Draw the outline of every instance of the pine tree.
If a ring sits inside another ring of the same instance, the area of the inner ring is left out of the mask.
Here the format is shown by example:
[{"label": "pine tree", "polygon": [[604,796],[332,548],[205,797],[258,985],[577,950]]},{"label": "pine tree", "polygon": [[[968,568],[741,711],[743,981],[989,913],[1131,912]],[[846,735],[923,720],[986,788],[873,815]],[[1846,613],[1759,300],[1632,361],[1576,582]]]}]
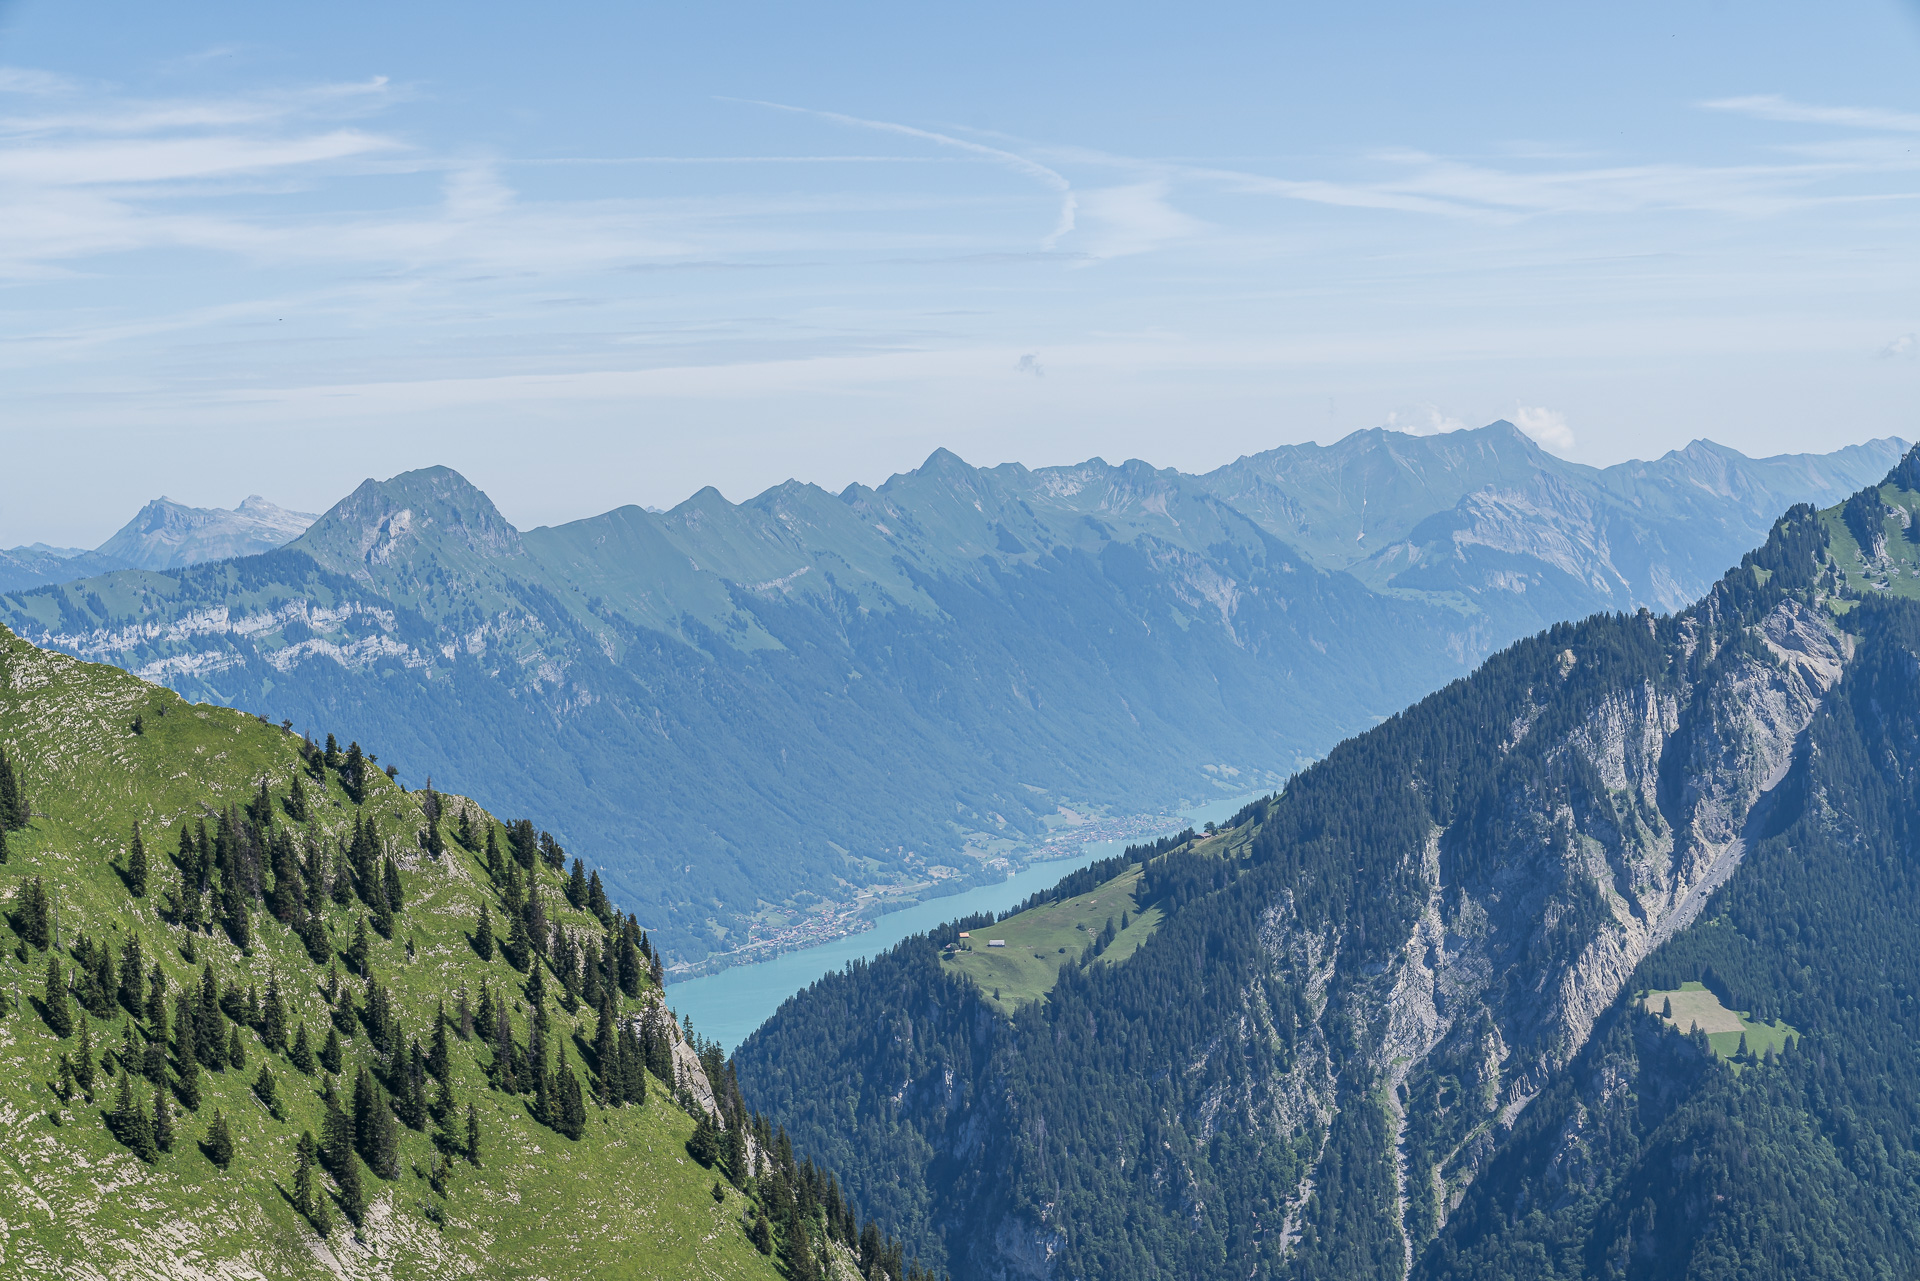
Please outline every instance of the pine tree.
[{"label": "pine tree", "polygon": [[493,958],[495,946],[489,909],[487,904],[483,901],[480,915],[474,937],[474,948],[483,961],[490,962]]},{"label": "pine tree", "polygon": [[90,1022],[83,1013],[80,1019],[80,1034],[78,1048],[76,1052],[75,1079],[84,1094],[91,1100],[96,1076],[95,1049],[91,1033]]},{"label": "pine tree", "polygon": [[616,1021],[611,1000],[603,994],[598,1014],[596,1035],[593,1043],[594,1063],[597,1073],[599,1099],[603,1106],[620,1106],[624,1101],[623,1080],[619,1071],[619,1041],[616,1031]]},{"label": "pine tree", "polygon": [[325,768],[337,770],[341,767],[342,759],[334,734],[328,733],[322,760]]},{"label": "pine tree", "polygon": [[357,917],[353,936],[346,954],[346,958],[354,972],[364,977],[368,974],[368,961],[371,950],[371,945],[367,930],[367,921],[364,914]]},{"label": "pine tree", "polygon": [[16,893],[15,907],[16,928],[25,942],[40,951],[47,951],[51,941],[50,920],[51,914],[49,901],[41,878],[36,876],[30,882],[24,882]]},{"label": "pine tree", "polygon": [[349,744],[346,755],[339,768],[340,783],[343,791],[357,805],[364,803],[366,780],[366,761],[358,744],[356,740]]},{"label": "pine tree", "polygon": [[536,865],[539,855],[539,842],[534,828],[530,820],[522,819],[513,824],[509,830],[508,843],[515,862],[526,872],[532,872]]},{"label": "pine tree", "polygon": [[153,1088],[153,1114],[151,1129],[154,1144],[158,1151],[164,1153],[172,1151],[174,1140],[172,1113],[166,1090],[163,1085]]},{"label": "pine tree", "polygon": [[511,918],[508,938],[502,948],[504,957],[512,968],[522,973],[526,973],[531,962],[532,943],[524,916],[515,912]]},{"label": "pine tree", "polygon": [[165,1036],[167,980],[164,970],[157,961],[149,974],[145,1010],[145,1017],[151,1030],[158,1029],[158,1035]]},{"label": "pine tree", "polygon": [[479,1005],[473,1015],[473,1031],[482,1041],[491,1042],[494,1038],[496,1017],[495,1006],[489,985],[483,981]]},{"label": "pine tree", "polygon": [[450,1048],[447,1037],[447,1021],[443,1003],[435,1019],[435,1027],[426,1064],[427,1071],[436,1079],[445,1082],[449,1079],[451,1071]]},{"label": "pine tree", "polygon": [[388,899],[383,880],[376,874],[369,884],[367,897],[370,905],[370,917],[374,930],[384,938],[392,940],[394,932],[394,917],[392,907]]},{"label": "pine tree", "polygon": [[570,875],[565,893],[570,906],[578,911],[586,907],[588,892],[582,861],[576,857],[573,861]]},{"label": "pine tree", "polygon": [[694,1131],[686,1144],[686,1150],[701,1166],[711,1168],[716,1162],[719,1155],[718,1134],[711,1118],[703,1109],[698,1109]]},{"label": "pine tree", "polygon": [[213,1164],[223,1172],[227,1170],[233,1158],[233,1143],[227,1122],[220,1110],[216,1107],[204,1145],[206,1154]]},{"label": "pine tree", "polygon": [[303,1020],[299,1022],[290,1055],[291,1065],[301,1074],[311,1076],[316,1069],[316,1061],[310,1045],[306,1024]]},{"label": "pine tree", "polygon": [[279,1051],[286,1046],[285,1007],[277,982],[277,973],[270,971],[262,1013],[261,1030],[262,1041],[270,1051]]},{"label": "pine tree", "polygon": [[73,1032],[73,1015],[68,996],[68,985],[61,973],[58,952],[50,952],[46,968],[44,999],[45,1021],[57,1037],[64,1039]]},{"label": "pine tree", "polygon": [[306,792],[300,775],[297,771],[293,776],[290,792],[286,802],[287,815],[295,822],[304,824],[308,821],[309,813]]},{"label": "pine tree", "polygon": [[231,1028],[226,1054],[228,1064],[235,1070],[243,1070],[246,1065],[246,1054],[239,1027],[236,1025]]},{"label": "pine tree", "polygon": [[587,893],[587,908],[601,923],[603,928],[611,928],[613,912],[598,871],[596,870],[590,874]]},{"label": "pine tree", "polygon": [[149,871],[148,857],[137,820],[133,828],[127,863],[127,884],[132,897],[143,898],[147,894]]},{"label": "pine tree", "polygon": [[253,1087],[255,1093],[271,1115],[278,1119],[283,1119],[280,1102],[277,1096],[277,1082],[273,1074],[270,1061],[263,1061],[261,1068]]},{"label": "pine tree", "polygon": [[197,1111],[200,1104],[199,1074],[201,1061],[198,1039],[196,1010],[192,997],[184,989],[176,998],[174,1037],[177,1079],[176,1090],[183,1107],[190,1111]]},{"label": "pine tree", "polygon": [[385,891],[385,897],[389,910],[397,914],[403,911],[403,889],[397,865],[392,858],[383,859],[383,887]]},{"label": "pine tree", "polygon": [[561,1038],[555,1075],[554,1104],[556,1115],[554,1128],[573,1141],[580,1139],[584,1131],[586,1115],[579,1079],[569,1066],[565,1038]]},{"label": "pine tree", "polygon": [[788,1218],[781,1253],[790,1281],[820,1281],[821,1274],[809,1234],[807,1221],[796,1211]]},{"label": "pine tree", "polygon": [[313,1169],[315,1161],[315,1145],[311,1131],[303,1131],[297,1143],[292,1197],[295,1207],[302,1216],[312,1219],[315,1203]]},{"label": "pine tree", "polygon": [[166,1059],[166,1046],[169,1038],[164,1001],[160,1005],[158,1021],[151,1024],[142,1054],[141,1067],[142,1073],[151,1085],[158,1089],[163,1089],[167,1086]]},{"label": "pine tree", "polygon": [[5,865],[9,860],[9,851],[5,825],[0,823],[0,865]]},{"label": "pine tree", "polygon": [[123,1067],[119,1077],[119,1089],[115,1108],[108,1118],[108,1126],[117,1139],[140,1159],[150,1164],[157,1160],[157,1152],[150,1119],[145,1108],[140,1105],[133,1094],[129,1075]]},{"label": "pine tree", "polygon": [[137,933],[129,936],[122,948],[116,996],[119,1004],[135,1017],[140,1017],[143,1007],[143,985],[145,965],[142,946]]},{"label": "pine tree", "polygon": [[318,1057],[321,1066],[326,1072],[338,1074],[342,1069],[342,1049],[336,1029],[330,1026],[325,1041]]},{"label": "pine tree", "polygon": [[642,971],[637,944],[638,929],[637,922],[629,916],[624,922],[619,943],[618,961],[619,967],[619,987],[626,996],[635,999],[639,998]]},{"label": "pine tree", "polygon": [[476,1167],[481,1166],[480,1143],[480,1126],[475,1105],[470,1102],[467,1109],[465,1155],[469,1162]]},{"label": "pine tree", "polygon": [[497,885],[501,881],[504,871],[497,840],[497,830],[495,824],[488,822],[485,846],[486,867],[490,880]]},{"label": "pine tree", "polygon": [[773,1248],[773,1235],[771,1225],[764,1212],[757,1213],[749,1235],[752,1242],[761,1255],[771,1255]]}]

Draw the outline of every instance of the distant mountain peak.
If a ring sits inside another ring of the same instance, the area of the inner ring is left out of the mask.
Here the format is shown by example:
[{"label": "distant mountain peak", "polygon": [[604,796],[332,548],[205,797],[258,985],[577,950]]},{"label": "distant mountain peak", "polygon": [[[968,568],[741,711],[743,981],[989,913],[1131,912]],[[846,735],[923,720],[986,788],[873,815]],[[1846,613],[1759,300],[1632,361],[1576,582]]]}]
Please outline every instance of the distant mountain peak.
[{"label": "distant mountain peak", "polygon": [[520,532],[507,521],[487,495],[451,467],[435,466],[398,474],[384,481],[369,478],[321,517],[298,541],[301,549],[334,571],[368,577],[372,571],[425,559],[448,561],[488,561],[522,555]]},{"label": "distant mountain peak", "polygon": [[315,521],[314,515],[286,510],[257,495],[251,495],[233,510],[191,507],[164,496],[148,502],[122,529],[96,549],[99,554],[135,567],[153,570],[175,568],[205,561],[252,555],[276,549],[299,537]]}]

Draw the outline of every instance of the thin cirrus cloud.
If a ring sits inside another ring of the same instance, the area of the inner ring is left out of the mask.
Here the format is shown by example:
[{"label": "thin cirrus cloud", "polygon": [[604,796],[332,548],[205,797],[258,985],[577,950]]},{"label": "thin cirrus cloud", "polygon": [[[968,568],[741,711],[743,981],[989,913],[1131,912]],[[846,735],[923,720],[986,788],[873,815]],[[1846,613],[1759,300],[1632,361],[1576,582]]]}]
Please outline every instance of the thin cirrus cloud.
[{"label": "thin cirrus cloud", "polygon": [[1710,100],[1700,104],[1706,109],[1744,115],[1773,122],[1820,124],[1867,130],[1906,133],[1920,132],[1920,114],[1882,109],[1800,103],[1782,96],[1769,94],[1732,97]]}]

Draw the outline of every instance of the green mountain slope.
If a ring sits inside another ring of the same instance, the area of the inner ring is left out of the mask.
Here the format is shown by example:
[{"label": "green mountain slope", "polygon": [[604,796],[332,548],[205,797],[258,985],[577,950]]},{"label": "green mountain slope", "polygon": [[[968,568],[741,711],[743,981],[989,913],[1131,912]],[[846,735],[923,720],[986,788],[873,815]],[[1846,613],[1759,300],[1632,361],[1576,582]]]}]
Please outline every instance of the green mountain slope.
[{"label": "green mountain slope", "polygon": [[[9,1276],[774,1277],[779,1273],[747,1236],[757,1202],[688,1154],[697,1121],[675,1097],[711,1096],[704,1069],[659,1007],[658,978],[612,912],[569,901],[566,874],[535,851],[523,873],[513,832],[461,797],[402,791],[371,765],[356,775],[351,751],[329,768],[291,733],[235,711],[192,704],[117,670],[38,650],[0,630],[0,751],[25,790],[25,813],[0,813],[0,887],[10,928],[0,969],[0,1270]],[[362,1156],[333,1151],[306,1212],[297,1205],[297,1148],[304,1131],[326,1143],[328,1081],[351,1117],[363,1068],[376,1091],[356,1133]],[[145,1159],[119,1111],[122,1067],[143,1124],[163,1097],[175,1128],[171,1149]],[[775,1214],[799,1171],[751,1177],[735,1172]],[[210,833],[211,894],[201,895],[201,851],[181,852],[181,830]],[[502,1061],[483,1012],[510,1009],[512,1057]],[[233,1156],[222,1170],[208,1146],[216,1115],[225,1119]],[[475,937],[484,905],[500,942],[484,960]],[[341,1156],[365,1190],[355,1224]],[[137,823],[148,867],[143,895],[130,843]],[[382,1126],[395,1137],[390,1177],[381,1177]],[[746,1122],[723,1087],[719,1107],[732,1128]],[[341,1046],[336,1076],[325,1068],[330,1028]],[[540,905],[525,936],[514,903]],[[212,976],[218,1006],[200,1004],[202,976]],[[443,833],[443,853],[426,848],[429,830]]]},{"label": "green mountain slope", "polygon": [[[1006,921],[963,920],[796,995],[736,1055],[743,1090],[848,1178],[852,1192],[965,1277],[1904,1276],[1914,1270],[1915,1103],[1905,942],[1915,936],[1910,794],[1920,771],[1920,606],[1896,597],[1913,577],[1904,542],[1920,508],[1918,451],[1879,486],[1824,512],[1797,507],[1697,604],[1674,616],[1612,614],[1551,628],[1335,751],[1214,839],[1133,852],[1128,911],[1155,913],[1154,930],[1126,957],[1043,955],[1097,890],[1119,891],[1123,866],[1104,867]],[[1643,994],[1693,983],[1767,1027],[1798,1031],[1783,1056],[1687,1036],[1643,1008]],[[975,961],[983,934],[1031,945],[1024,963]],[[992,999],[995,977],[1031,987]]]}]

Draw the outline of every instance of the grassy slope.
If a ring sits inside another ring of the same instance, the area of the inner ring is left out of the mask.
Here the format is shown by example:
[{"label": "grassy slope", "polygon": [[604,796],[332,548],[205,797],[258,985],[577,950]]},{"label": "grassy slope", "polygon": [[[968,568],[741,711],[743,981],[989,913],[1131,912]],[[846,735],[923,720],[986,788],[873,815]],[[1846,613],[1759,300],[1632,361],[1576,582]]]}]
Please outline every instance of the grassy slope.
[{"label": "grassy slope", "polygon": [[[1160,925],[1163,911],[1155,905],[1142,911],[1134,898],[1144,865],[1135,865],[1092,891],[1063,900],[1041,904],[992,925],[972,930],[965,946],[942,957],[943,970],[971,980],[998,1010],[1008,1013],[1029,1002],[1046,998],[1064,967],[1075,964],[1111,918],[1117,929],[1124,911],[1131,919],[1097,960],[1101,964],[1121,964],[1131,956]],[[1242,855],[1255,827],[1251,825],[1196,840],[1191,849],[1224,857]],[[988,948],[989,939],[1005,940],[1005,948]]]},{"label": "grassy slope", "polygon": [[[684,1155],[692,1123],[656,1081],[643,1108],[590,1112],[586,1137],[576,1144],[532,1122],[524,1101],[487,1090],[480,1066],[488,1051],[453,1040],[459,1103],[477,1102],[483,1127],[482,1169],[460,1164],[444,1208],[444,1232],[426,1218],[431,1140],[402,1129],[402,1178],[391,1185],[366,1177],[376,1204],[359,1239],[337,1219],[330,1249],[288,1204],[295,1141],[302,1129],[321,1130],[317,1083],[275,1057],[286,1122],[275,1121],[250,1093],[265,1048],[248,1032],[246,1070],[204,1074],[200,1113],[180,1118],[175,1150],[147,1168],[113,1140],[101,1122],[115,1089],[102,1077],[94,1103],[61,1107],[51,1088],[59,1053],[76,1049],[79,1035],[57,1042],[33,1008],[47,959],[29,948],[23,964],[8,933],[0,960],[0,993],[13,999],[0,1023],[0,1271],[9,1276],[167,1275],[278,1276],[773,1277],[773,1266],[752,1250],[737,1224],[744,1200],[712,1201],[713,1178]],[[243,804],[263,772],[283,794],[297,764],[294,738],[241,713],[191,704],[119,671],[36,650],[0,628],[0,741],[24,767],[35,818],[27,831],[10,834],[11,861],[0,869],[0,894],[39,874],[55,896],[62,943],[85,931],[116,945],[132,930],[178,986],[194,974],[178,948],[184,934],[161,923],[156,910],[177,878],[170,861],[174,824],[210,805]],[[426,1040],[436,1000],[488,981],[518,994],[520,978],[499,959],[483,964],[466,939],[489,885],[475,858],[457,848],[439,865],[415,850],[419,802],[379,778],[365,805],[403,861],[406,908],[389,943],[374,936],[374,971],[395,995],[403,1027]],[[276,966],[290,1005],[289,1026],[304,1018],[317,1046],[328,1021],[319,975],[292,934],[264,912],[256,915],[254,956],[242,957],[221,934],[200,942],[217,975],[261,983]],[[114,868],[136,818],[149,835],[155,869],[148,898],[132,900]],[[238,1155],[224,1176],[197,1150],[215,1106],[231,1119]],[[331,783],[312,823],[328,840],[351,824],[352,807]],[[552,872],[543,871],[552,916],[580,929],[592,920],[568,909]],[[329,926],[337,948],[349,939],[355,909],[329,908]],[[102,1052],[120,1045],[125,1016],[93,1031]],[[348,1075],[366,1050],[364,1033],[346,1042]],[[570,1018],[553,1006],[556,1035],[593,1020]],[[126,728],[142,713],[145,735]]]},{"label": "grassy slope", "polygon": [[1669,1000],[1674,1014],[1668,1022],[1678,1030],[1689,1031],[1696,1025],[1707,1033],[1710,1046],[1719,1057],[1730,1060],[1737,1053],[1742,1036],[1746,1036],[1749,1052],[1764,1056],[1769,1050],[1782,1051],[1788,1041],[1799,1036],[1798,1030],[1776,1019],[1772,1024],[1752,1021],[1749,1011],[1729,1011],[1713,993],[1698,981],[1687,981],[1676,989],[1647,992],[1640,1000],[1646,1011],[1659,1016]]}]

